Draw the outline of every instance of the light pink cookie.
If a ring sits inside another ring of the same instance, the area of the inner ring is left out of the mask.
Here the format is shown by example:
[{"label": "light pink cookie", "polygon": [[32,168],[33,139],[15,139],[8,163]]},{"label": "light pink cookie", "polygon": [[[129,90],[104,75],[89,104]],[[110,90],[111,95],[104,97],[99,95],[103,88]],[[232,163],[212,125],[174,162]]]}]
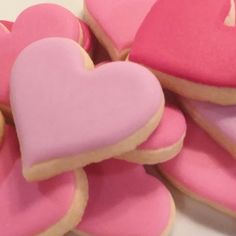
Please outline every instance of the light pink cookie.
[{"label": "light pink cookie", "polygon": [[217,142],[230,153],[234,157],[236,158],[236,106],[222,106],[209,103],[200,102],[192,100],[186,99],[181,99],[182,104],[184,108],[198,125],[199,125]]},{"label": "light pink cookie", "polygon": [[50,4],[41,4],[29,8],[22,12],[18,17],[16,21],[13,25],[11,31],[8,31],[6,27],[0,24],[0,96],[0,107],[6,114],[10,114],[9,101],[9,79],[12,66],[16,58],[21,51],[27,46],[31,43],[40,39],[48,37],[63,37],[72,39],[79,43],[83,43],[82,29],[78,20],[73,14],[66,9],[58,5]]},{"label": "light pink cookie", "polygon": [[85,0],[85,18],[88,23],[96,36],[102,44],[107,50],[113,60],[125,59],[134,40],[137,31],[143,20],[156,0],[114,0],[101,0],[97,1],[91,0]]},{"label": "light pink cookie", "polygon": [[85,168],[88,177],[90,196],[87,208],[80,224],[76,227],[75,231],[80,235],[112,236],[127,235],[146,235],[144,236],[168,235],[172,223],[174,218],[175,208],[174,203],[170,194],[164,185],[158,180],[147,174],[142,166],[136,164],[132,164],[124,161],[112,159],[98,164],[94,164]]},{"label": "light pink cookie", "polygon": [[166,105],[165,107],[163,116],[159,126],[157,128],[147,140],[143,144],[139,145],[137,149],[121,156],[121,159],[136,163],[145,164],[155,164],[169,160],[176,156],[180,152],[182,148],[185,135],[186,131],[186,124],[184,116],[180,110],[176,107],[172,105]]},{"label": "light pink cookie", "polygon": [[198,100],[210,102],[225,105],[229,105],[236,104],[236,66],[236,46],[235,42],[236,38],[235,23],[235,0],[207,0],[203,1],[195,0],[158,0],[153,7],[145,19],[140,27],[133,44],[129,59],[151,68],[156,74],[160,80],[163,86],[183,96]]},{"label": "light pink cookie", "polygon": [[46,236],[53,235],[63,235],[74,227],[80,220],[84,211],[87,201],[88,194],[87,189],[87,177],[82,169],[73,172],[69,172],[60,176],[54,178],[48,181],[30,184],[26,182],[22,176],[20,154],[16,134],[13,128],[9,126],[6,126],[6,131],[2,148],[0,150],[0,203],[0,227],[1,235],[7,236],[11,236],[15,235],[19,236],[34,235]]},{"label": "light pink cookie", "polygon": [[187,123],[187,134],[183,149],[179,155],[175,158],[158,166],[161,171],[175,186],[188,195],[217,209],[236,217],[236,160],[229,155],[226,151],[219,146],[200,128],[192,121],[188,118]]},{"label": "light pink cookie", "polygon": [[94,65],[85,51],[77,44],[71,40],[59,38],[51,38],[42,40],[32,44],[23,51],[16,61],[12,71],[11,86],[11,103],[15,122],[20,142],[23,161],[24,175],[29,180],[44,179],[60,173],[106,159],[133,150],[149,136],[156,128],[163,114],[164,100],[163,92],[159,83],[153,74],[145,68],[137,64],[128,62],[116,62],[104,64],[94,69]]}]

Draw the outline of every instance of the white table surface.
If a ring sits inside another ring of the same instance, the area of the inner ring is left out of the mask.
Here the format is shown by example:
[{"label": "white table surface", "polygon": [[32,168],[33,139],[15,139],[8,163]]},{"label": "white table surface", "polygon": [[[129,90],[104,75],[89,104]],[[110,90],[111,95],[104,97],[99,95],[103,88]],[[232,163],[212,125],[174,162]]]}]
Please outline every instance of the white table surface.
[{"label": "white table surface", "polygon": [[[177,210],[175,222],[172,232],[170,236],[236,236],[236,219],[231,218],[214,210],[209,207],[190,199],[186,196],[173,188],[169,186],[175,200]],[[0,0],[0,19],[14,21],[16,17],[22,10],[31,5],[45,2],[50,3],[57,3],[62,5],[70,10],[77,15],[81,16],[83,8],[83,0],[18,0]],[[72,236],[74,234],[68,234],[68,236]]]},{"label": "white table surface", "polygon": [[77,15],[81,15],[83,7],[83,0],[0,0],[0,18],[1,20],[5,20],[14,21],[20,12],[24,9],[31,5],[42,3],[56,3],[61,5],[67,8]]}]

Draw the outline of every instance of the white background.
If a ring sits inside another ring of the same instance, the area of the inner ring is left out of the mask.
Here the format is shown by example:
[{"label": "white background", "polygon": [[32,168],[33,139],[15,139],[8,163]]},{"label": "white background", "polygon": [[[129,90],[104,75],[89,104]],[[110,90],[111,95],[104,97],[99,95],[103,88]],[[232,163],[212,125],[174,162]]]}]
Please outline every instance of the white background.
[{"label": "white background", "polygon": [[[234,236],[236,235],[236,220],[226,216],[214,210],[209,207],[190,199],[179,192],[170,187],[174,197],[176,203],[177,211],[175,223],[172,231],[171,236],[221,236],[225,235]],[[77,15],[81,16],[83,7],[83,0],[50,0],[46,1],[34,0],[0,0],[0,20],[14,20],[19,13],[26,7],[34,4],[46,2],[57,3],[62,5],[66,7]]]}]

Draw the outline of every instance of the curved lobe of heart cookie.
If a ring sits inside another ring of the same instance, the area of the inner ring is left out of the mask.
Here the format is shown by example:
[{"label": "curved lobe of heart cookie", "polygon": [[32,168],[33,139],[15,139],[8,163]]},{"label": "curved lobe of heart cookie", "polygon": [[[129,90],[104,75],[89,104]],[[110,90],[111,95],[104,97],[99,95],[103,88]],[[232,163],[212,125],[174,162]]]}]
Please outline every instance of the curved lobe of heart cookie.
[{"label": "curved lobe of heart cookie", "polygon": [[60,157],[73,156],[111,146],[116,144],[129,137],[142,128],[161,110],[163,102],[163,93],[160,85],[153,74],[143,67],[137,64],[128,62],[116,62],[104,64],[92,70],[85,69],[85,52],[74,42],[67,39],[53,38],[39,41],[26,48],[18,58],[13,69],[11,83],[11,103],[20,143],[25,166],[29,167],[34,164]]},{"label": "curved lobe of heart cookie", "polygon": [[200,128],[190,120],[188,120],[187,133],[183,149],[177,157],[165,163],[159,165],[160,170],[168,177],[169,177],[185,188],[189,192],[200,198],[205,200],[213,205],[217,205],[232,212],[236,213],[236,160],[231,157],[228,153],[219,146]]},{"label": "curved lobe of heart cookie", "polygon": [[102,0],[98,1],[90,0],[86,0],[86,6],[90,14],[102,28],[103,30],[113,42],[115,47],[119,50],[122,50],[130,47],[135,37],[135,35],[144,18],[150,9],[153,4],[154,4],[155,0],[118,0]]},{"label": "curved lobe of heart cookie", "polygon": [[182,112],[176,107],[167,104],[165,108],[163,116],[161,121],[158,127],[146,141],[138,147],[138,149],[143,150],[154,150],[163,148],[168,147],[175,144],[176,143],[183,137],[186,131],[186,125],[185,118]]},{"label": "curved lobe of heart cookie", "polygon": [[3,103],[5,105],[9,105],[9,82],[10,72],[13,64],[20,51],[28,45],[33,42],[43,38],[50,37],[63,37],[72,39],[78,42],[81,38],[80,28],[80,24],[78,20],[74,15],[64,8],[57,5],[49,4],[41,4],[29,8],[24,11],[17,19],[15,23],[13,24],[11,32],[0,33],[0,80],[1,84],[0,89],[0,103]]},{"label": "curved lobe of heart cookie", "polygon": [[236,67],[234,66],[236,62],[236,47],[235,43],[236,37],[236,28],[225,26],[224,21],[230,9],[230,0],[221,0],[217,1],[213,0],[200,1],[196,0],[191,1],[187,0],[159,0],[153,7],[140,28],[138,32],[130,54],[130,60],[141,63],[158,71],[166,73],[191,81],[208,85],[230,87],[236,87]]},{"label": "curved lobe of heart cookie", "polygon": [[171,204],[171,198],[169,192],[162,183],[158,180],[147,174],[142,166],[136,164],[132,164],[127,162],[113,159],[89,166],[85,169],[88,176],[90,192],[90,198],[83,219],[76,229],[90,235],[102,236],[105,235],[160,235],[169,225],[173,211]]},{"label": "curved lobe of heart cookie", "polygon": [[16,134],[13,128],[9,126],[6,126],[6,130],[4,142],[0,152],[0,230],[2,235],[7,236],[11,236],[16,235],[20,236],[31,235],[35,235],[47,229],[58,222],[67,212],[71,206],[73,200],[75,189],[75,177],[73,172],[64,174],[50,180],[32,184],[27,183],[24,179],[21,172],[21,165],[20,154]]}]

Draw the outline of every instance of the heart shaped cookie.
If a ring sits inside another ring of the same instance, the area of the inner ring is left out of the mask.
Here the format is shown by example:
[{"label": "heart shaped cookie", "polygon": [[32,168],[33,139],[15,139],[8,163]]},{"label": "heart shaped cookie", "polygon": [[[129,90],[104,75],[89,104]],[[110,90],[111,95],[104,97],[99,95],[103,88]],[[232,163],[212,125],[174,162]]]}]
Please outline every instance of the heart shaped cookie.
[{"label": "heart shaped cookie", "polygon": [[102,0],[98,1],[90,0],[85,0],[85,18],[94,33],[99,40],[107,50],[113,60],[125,59],[134,40],[137,31],[143,20],[156,0],[118,0]]},{"label": "heart shaped cookie", "polygon": [[149,138],[143,143],[137,147],[137,149],[121,156],[120,158],[127,161],[142,164],[155,164],[169,160],[176,156],[180,152],[182,148],[184,139],[186,132],[186,124],[184,116],[180,110],[175,106],[168,104],[165,107],[163,116],[159,125]]},{"label": "heart shaped cookie", "polygon": [[69,38],[81,43],[83,42],[82,34],[82,30],[79,22],[77,18],[70,12],[64,8],[60,6],[52,4],[41,4],[29,8],[20,14],[15,23],[13,24],[11,32],[7,31],[7,28],[0,25],[0,84],[1,82],[0,91],[0,108],[6,113],[10,113],[9,108],[9,79],[12,66],[16,58],[22,50],[31,43],[40,39],[48,37],[62,37]]},{"label": "heart shaped cookie", "polygon": [[187,134],[183,148],[179,155],[173,159],[167,162],[158,165],[159,169],[167,178],[175,186],[188,195],[221,211],[236,217],[236,160],[229,155],[226,151],[219,146],[200,128],[191,120],[187,119]]},{"label": "heart shaped cookie", "polygon": [[21,53],[12,69],[11,88],[11,105],[20,143],[23,160],[24,174],[28,180],[44,179],[60,173],[114,156],[133,150],[140,144],[145,141],[158,125],[163,112],[164,100],[162,88],[152,73],[145,68],[137,64],[128,62],[115,62],[105,64],[93,69],[94,65],[84,50],[72,40],[59,38],[42,39],[32,44]]},{"label": "heart shaped cookie", "polygon": [[194,0],[159,0],[153,7],[143,22],[136,36],[129,58],[131,60],[145,65],[155,71],[163,86],[183,96],[197,100],[206,101],[219,104],[228,105],[236,104],[236,67],[234,66],[236,62],[236,33],[235,22],[231,21],[235,19],[235,6],[232,7],[230,3],[234,3],[234,1],[226,0],[208,0],[204,1]]},{"label": "heart shaped cookie", "polygon": [[3,145],[0,151],[0,230],[2,235],[7,236],[19,235],[17,236],[34,235],[46,236],[51,235],[63,235],[74,227],[80,221],[86,205],[88,196],[87,187],[87,177],[82,169],[72,172],[67,173],[46,181],[31,184],[26,182],[22,175],[20,155],[16,134],[13,128],[7,125]]},{"label": "heart shaped cookie", "polygon": [[158,180],[146,173],[143,166],[113,159],[114,160],[108,160],[98,164],[94,164],[85,168],[88,178],[90,195],[87,208],[80,224],[76,227],[75,231],[80,235],[112,236],[127,235],[146,235],[150,236],[163,235],[168,235],[174,218],[175,208],[171,195],[164,185]]},{"label": "heart shaped cookie", "polygon": [[181,102],[184,108],[197,124],[201,126],[211,137],[229,152],[232,156],[236,158],[236,106],[222,106],[214,104],[195,101],[193,100],[181,99]]},{"label": "heart shaped cookie", "polygon": [[[82,37],[82,42],[80,39],[80,44],[87,52],[91,53],[93,52],[94,44],[94,40],[95,40],[89,28],[89,27],[83,20],[79,19],[78,18],[80,25],[79,25],[81,28],[81,33],[80,37]],[[0,19],[0,23],[7,28],[8,31],[11,31],[14,23],[9,21],[1,21]]]}]

